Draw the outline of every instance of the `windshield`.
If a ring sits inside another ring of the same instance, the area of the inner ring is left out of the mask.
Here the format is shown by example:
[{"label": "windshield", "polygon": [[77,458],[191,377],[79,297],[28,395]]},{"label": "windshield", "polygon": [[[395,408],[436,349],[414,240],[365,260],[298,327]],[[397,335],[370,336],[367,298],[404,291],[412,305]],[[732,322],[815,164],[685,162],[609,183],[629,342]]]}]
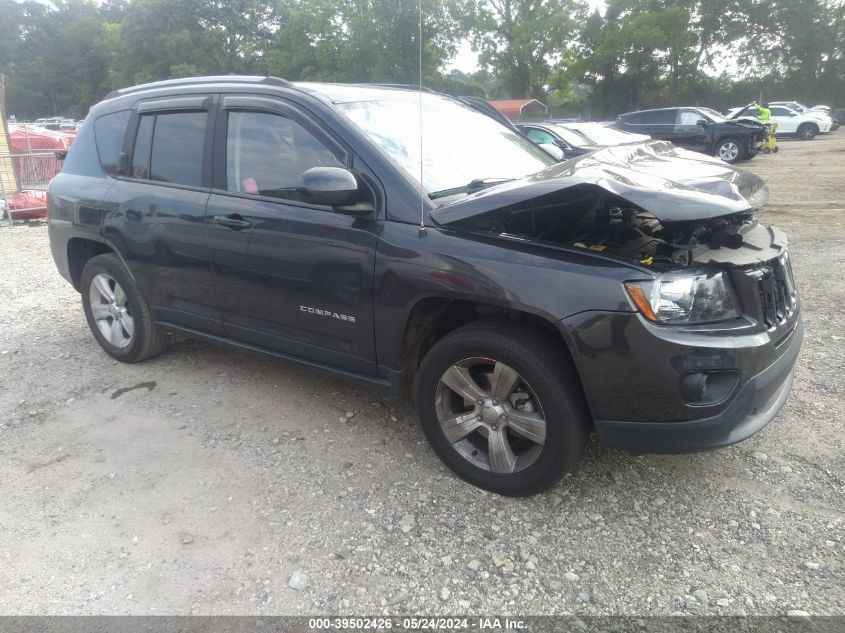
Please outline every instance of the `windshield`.
[{"label": "windshield", "polygon": [[578,126],[577,131],[588,138],[592,143],[604,146],[612,146],[640,141],[649,137],[636,134],[632,134],[602,125],[598,124],[584,124]]},{"label": "windshield", "polygon": [[552,157],[525,138],[489,117],[459,102],[431,94],[422,94],[423,143],[420,147],[420,95],[415,92],[397,91],[388,98],[336,104],[337,108],[376,145],[416,182],[420,180],[421,150],[423,171],[422,188],[430,194],[450,189],[465,187],[468,183],[482,181],[490,182],[518,178],[536,173],[557,162]]},{"label": "windshield", "polygon": [[704,107],[699,107],[698,111],[707,116],[715,122],[719,123],[724,122],[727,120],[722,114],[712,109]]},{"label": "windshield", "polygon": [[576,147],[588,145],[596,145],[587,136],[578,131],[574,130],[558,125],[552,126],[556,134],[557,134],[565,141],[571,145]]}]

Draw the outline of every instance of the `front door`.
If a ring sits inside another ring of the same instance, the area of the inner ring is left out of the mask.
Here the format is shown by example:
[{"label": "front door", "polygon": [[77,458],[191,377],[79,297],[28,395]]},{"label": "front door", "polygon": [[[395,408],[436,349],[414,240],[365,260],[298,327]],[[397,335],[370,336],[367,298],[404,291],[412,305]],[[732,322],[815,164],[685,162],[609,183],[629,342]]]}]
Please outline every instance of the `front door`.
[{"label": "front door", "polygon": [[208,230],[217,290],[227,336],[235,340],[344,369],[375,375],[376,369],[373,322],[373,271],[379,221],[374,216],[356,217],[300,201],[296,191],[297,180],[306,169],[321,166],[351,167],[349,152],[308,115],[285,101],[263,97],[231,96],[223,99],[216,132],[215,185],[207,209]]},{"label": "front door", "polygon": [[800,118],[796,113],[788,108],[780,106],[771,106],[770,111],[770,118],[778,124],[777,134],[792,134],[796,132],[798,127],[798,122]]},{"label": "front door", "polygon": [[691,109],[679,109],[677,117],[672,142],[681,147],[691,150],[701,152],[706,152],[708,148],[707,138],[708,139],[707,131],[704,124],[698,123],[701,121],[707,121],[702,114],[695,110]]}]

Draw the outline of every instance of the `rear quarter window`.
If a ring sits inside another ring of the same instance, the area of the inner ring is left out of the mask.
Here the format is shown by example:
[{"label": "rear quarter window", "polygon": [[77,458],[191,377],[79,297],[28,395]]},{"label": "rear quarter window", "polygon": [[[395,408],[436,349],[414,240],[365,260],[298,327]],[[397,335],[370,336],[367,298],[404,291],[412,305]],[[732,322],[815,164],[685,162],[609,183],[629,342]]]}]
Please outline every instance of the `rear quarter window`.
[{"label": "rear quarter window", "polygon": [[123,145],[126,130],[131,114],[129,110],[125,110],[98,117],[94,123],[94,128],[97,150],[101,166],[106,173],[113,176],[117,175],[119,158]]}]

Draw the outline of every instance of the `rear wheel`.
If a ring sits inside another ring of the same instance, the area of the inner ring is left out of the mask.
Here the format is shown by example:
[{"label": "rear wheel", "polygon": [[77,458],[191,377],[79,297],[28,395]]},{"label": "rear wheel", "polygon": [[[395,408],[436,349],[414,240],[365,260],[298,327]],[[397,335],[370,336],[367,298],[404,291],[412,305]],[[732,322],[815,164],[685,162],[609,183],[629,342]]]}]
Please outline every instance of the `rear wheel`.
[{"label": "rear wheel", "polygon": [[491,322],[470,324],[441,339],[425,356],[416,377],[416,404],[423,430],[438,456],[458,475],[477,486],[502,494],[518,496],[535,493],[549,486],[574,467],[583,451],[589,430],[589,419],[576,374],[553,340],[540,332],[515,329],[513,324]]},{"label": "rear wheel", "polygon": [[724,161],[732,164],[740,160],[742,154],[741,143],[738,138],[732,137],[719,140],[716,150],[716,155]]},{"label": "rear wheel", "polygon": [[800,125],[797,131],[797,136],[802,140],[812,140],[819,132],[819,128],[815,125],[811,123],[805,123]]},{"label": "rear wheel", "polygon": [[120,259],[115,254],[104,254],[91,258],[82,271],[81,286],[83,309],[90,328],[100,346],[113,357],[124,362],[138,362],[157,355],[165,349],[167,342],[166,334],[159,329],[153,320],[148,304]]}]

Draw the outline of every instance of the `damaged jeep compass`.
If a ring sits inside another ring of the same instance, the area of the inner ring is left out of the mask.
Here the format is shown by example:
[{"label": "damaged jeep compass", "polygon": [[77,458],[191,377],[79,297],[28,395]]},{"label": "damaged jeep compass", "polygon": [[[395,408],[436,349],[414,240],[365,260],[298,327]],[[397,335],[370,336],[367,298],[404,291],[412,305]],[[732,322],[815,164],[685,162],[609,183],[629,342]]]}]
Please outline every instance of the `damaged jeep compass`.
[{"label": "damaged jeep compass", "polygon": [[414,399],[423,431],[434,450],[455,473],[476,485],[507,495],[527,495],[548,486],[575,466],[592,431],[604,446],[638,452],[688,452],[725,446],[745,439],[773,420],[788,396],[803,332],[785,234],[754,219],[768,192],[762,180],[750,173],[659,140],[604,149],[561,163],[510,128],[448,96],[399,87],[294,83],[262,77],[211,77],[168,81],[115,91],[92,109],[49,191],[49,230],[52,253],[61,274],[78,290],[94,338],[109,355],[129,363],[160,355],[173,332],[321,369]]}]

